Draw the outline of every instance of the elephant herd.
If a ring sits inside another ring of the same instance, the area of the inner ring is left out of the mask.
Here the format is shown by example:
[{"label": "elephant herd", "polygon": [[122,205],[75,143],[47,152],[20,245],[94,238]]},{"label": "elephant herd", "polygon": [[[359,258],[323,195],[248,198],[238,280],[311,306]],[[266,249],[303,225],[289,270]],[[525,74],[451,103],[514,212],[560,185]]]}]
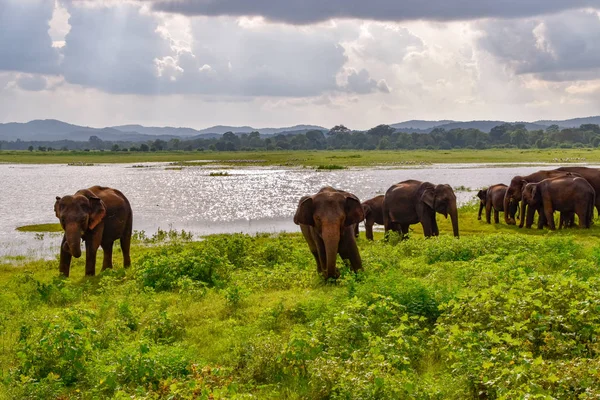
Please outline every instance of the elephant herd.
[{"label": "elephant herd", "polygon": [[396,231],[403,237],[408,233],[409,225],[421,223],[426,237],[437,236],[439,232],[436,217],[436,212],[451,218],[454,236],[459,238],[458,215],[456,197],[451,187],[447,184],[435,185],[431,183],[414,180],[407,180],[391,186],[384,195],[377,196],[361,203],[355,195],[332,187],[325,187],[312,196],[305,196],[300,199],[294,218],[294,223],[300,226],[303,235],[316,261],[318,272],[326,278],[336,278],[339,274],[336,265],[337,254],[349,261],[353,272],[362,269],[362,263],[355,239],[358,235],[358,223],[365,221],[367,239],[373,239],[373,223],[384,225],[386,231]]},{"label": "elephant herd", "polygon": [[[454,236],[459,238],[458,214],[455,194],[450,186],[445,184],[438,185],[414,180],[407,180],[391,186],[385,193],[360,203],[357,197],[350,193],[325,186],[316,195],[302,197],[293,220],[300,228],[316,261],[318,272],[326,278],[336,278],[339,274],[336,268],[337,254],[349,261],[353,272],[362,269],[362,263],[355,239],[358,235],[358,224],[364,220],[367,239],[373,240],[373,224],[384,225],[385,232],[396,231],[404,238],[411,224],[421,223],[425,237],[437,236],[439,232],[435,216],[438,212],[446,217],[450,216]],[[594,206],[600,211],[600,200],[595,194],[600,188],[600,169],[584,167],[562,167],[555,170],[541,171],[525,176],[514,176],[509,185],[497,184],[478,192],[480,202],[478,220],[485,207],[487,223],[491,223],[491,213],[493,209],[495,223],[499,223],[499,213],[503,211],[506,224],[516,225],[516,215],[520,208],[520,227],[531,228],[536,211],[538,215],[538,228],[548,227],[555,230],[554,211],[560,212],[559,228],[573,226],[576,214],[581,228],[589,228],[592,222]]]},{"label": "elephant herd", "polygon": [[494,212],[495,223],[499,223],[499,212],[504,212],[505,222],[510,225],[516,225],[516,212],[520,207],[520,228],[524,227],[531,228],[536,211],[538,215],[538,229],[548,226],[552,230],[556,228],[553,216],[555,211],[560,212],[559,228],[574,226],[574,216],[577,215],[580,228],[589,228],[592,222],[594,206],[600,214],[600,197],[596,197],[596,192],[600,190],[600,170],[595,168],[581,167],[562,167],[554,170],[548,170],[538,171],[526,176],[515,176],[511,181],[509,186],[502,184],[493,185],[486,189],[479,191],[480,205],[478,219],[481,219],[482,208],[486,209],[486,221],[490,224],[492,208]]},{"label": "elephant herd", "polygon": [[[362,268],[361,256],[357,247],[358,224],[364,220],[367,239],[373,240],[373,227],[375,223],[383,225],[386,231],[397,231],[403,239],[412,224],[421,223],[426,237],[439,235],[436,212],[450,218],[454,236],[459,238],[458,212],[455,194],[449,185],[407,180],[390,186],[386,193],[362,202],[352,193],[324,186],[317,194],[301,197],[294,216],[294,223],[300,226],[303,235],[316,261],[318,272],[326,278],[335,278],[339,276],[336,264],[337,254],[350,262],[352,270],[356,271]],[[553,170],[536,172],[526,176],[514,176],[509,185],[497,184],[478,192],[480,203],[478,220],[485,207],[487,223],[491,223],[491,213],[493,209],[495,223],[499,223],[499,212],[504,212],[505,222],[510,225],[516,224],[516,215],[520,207],[520,227],[531,228],[536,211],[538,215],[538,228],[548,227],[555,230],[554,211],[560,212],[559,228],[573,226],[576,214],[581,228],[589,228],[593,218],[593,208],[600,210],[600,198],[595,195],[600,189],[600,169],[581,167],[563,167]],[[81,241],[85,242],[86,254],[85,275],[95,275],[96,253],[100,246],[104,251],[103,269],[112,268],[112,248],[115,241],[120,240],[124,266],[130,266],[130,249],[133,216],[130,203],[120,190],[98,186],[94,186],[63,197],[56,197],[54,211],[64,231],[60,251],[59,272],[68,278],[72,257],[81,257]]]}]

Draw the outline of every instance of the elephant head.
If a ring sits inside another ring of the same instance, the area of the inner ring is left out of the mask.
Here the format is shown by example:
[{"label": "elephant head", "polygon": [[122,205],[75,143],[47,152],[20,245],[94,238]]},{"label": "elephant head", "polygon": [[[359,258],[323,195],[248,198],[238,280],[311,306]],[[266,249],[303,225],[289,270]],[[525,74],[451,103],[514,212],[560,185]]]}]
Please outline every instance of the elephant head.
[{"label": "elephant head", "polygon": [[[519,226],[522,227],[525,221],[525,216],[527,216],[527,206],[536,208],[541,204],[542,200],[541,193],[539,189],[537,183],[527,183],[523,181],[521,196],[521,222]],[[533,221],[527,221],[528,228]]]},{"label": "elephant head", "polygon": [[446,184],[441,184],[437,185],[428,185],[423,191],[421,195],[421,201],[428,207],[434,211],[441,214],[446,218],[450,215],[453,229],[453,233],[455,237],[459,237],[458,217],[456,197],[450,185]]},{"label": "elephant head", "polygon": [[364,212],[360,202],[357,197],[351,194],[330,188],[325,188],[315,195],[302,198],[298,206],[294,219],[294,223],[298,224],[311,226],[314,230],[316,234],[323,242],[325,249],[326,260],[322,260],[322,264],[326,267],[328,276],[332,277],[336,275],[336,260],[341,238],[347,228],[364,220]]},{"label": "elephant head", "polygon": [[56,201],[54,207],[55,213],[65,233],[64,249],[74,257],[78,259],[81,255],[81,241],[82,235],[98,226],[102,221],[106,214],[106,208],[102,200],[91,193],[91,192],[83,194],[80,192],[72,196],[56,197]]},{"label": "elephant head", "polygon": [[[505,221],[507,225],[515,225],[516,223],[515,217],[516,211],[513,214],[513,210],[516,210],[515,204],[518,204],[522,197],[522,192],[523,188],[528,182],[520,176],[515,176],[512,180],[505,194],[503,205]],[[525,210],[521,209],[520,214],[522,221],[524,215],[524,211]]]},{"label": "elephant head", "polygon": [[478,215],[478,220],[481,220],[481,217],[482,211],[485,206],[485,205],[487,194],[488,189],[481,189],[477,194],[477,196],[480,200],[480,205]]}]

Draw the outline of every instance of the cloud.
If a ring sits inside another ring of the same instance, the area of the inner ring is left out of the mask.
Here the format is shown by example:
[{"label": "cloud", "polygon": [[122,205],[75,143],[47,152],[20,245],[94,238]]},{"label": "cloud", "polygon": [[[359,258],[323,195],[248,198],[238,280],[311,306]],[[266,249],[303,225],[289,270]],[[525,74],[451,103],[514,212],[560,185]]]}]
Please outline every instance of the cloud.
[{"label": "cloud", "polygon": [[176,57],[165,58],[160,61],[162,84],[171,91],[181,93],[259,96],[285,96],[298,97],[319,95],[327,91],[337,90],[336,76],[342,69],[347,60],[344,49],[330,34],[327,29],[316,27],[307,31],[296,27],[275,24],[261,24],[257,26],[244,26],[231,18],[197,18],[192,21],[191,28],[192,43],[190,50],[180,51]]},{"label": "cloud", "polygon": [[84,86],[98,88],[110,93],[158,94],[159,90],[155,60],[171,53],[169,42],[156,31],[159,21],[155,15],[142,13],[139,6],[126,3],[109,6],[90,7],[70,3],[66,6],[70,15],[69,23],[71,28],[65,39],[65,45],[62,49],[64,57],[61,68],[67,82]]},{"label": "cloud", "polygon": [[484,34],[479,41],[480,47],[493,55],[508,66],[517,74],[534,74],[537,78],[549,81],[566,81],[596,79],[600,70],[600,19],[597,12],[587,11],[573,11],[562,14],[533,19],[510,21],[488,21],[477,24]]},{"label": "cloud", "polygon": [[37,75],[23,74],[17,78],[17,84],[21,89],[29,91],[39,91],[43,90],[47,88],[48,82],[46,78],[41,75]]},{"label": "cloud", "polygon": [[371,78],[369,72],[362,68],[358,73],[355,69],[350,69],[350,73],[347,77],[347,84],[343,87],[349,92],[359,94],[366,94],[378,91],[389,94],[390,90],[385,80],[380,80],[379,82]]},{"label": "cloud", "polygon": [[417,1],[409,0],[373,0],[369,1],[359,0],[252,0],[145,0],[151,2],[155,10],[188,15],[221,16],[261,16],[269,20],[295,24],[309,24],[330,19],[343,18],[389,21],[402,21],[423,19],[442,21],[467,20],[492,17],[503,18],[513,18],[526,17],[558,12],[566,10],[599,6],[599,0],[497,0],[493,1],[465,0],[459,2],[444,0]]},{"label": "cloud", "polygon": [[58,69],[59,55],[58,51],[52,47],[52,41],[48,33],[49,23],[52,17],[54,6],[54,0],[1,0],[0,5],[0,70],[40,73],[56,73]]}]

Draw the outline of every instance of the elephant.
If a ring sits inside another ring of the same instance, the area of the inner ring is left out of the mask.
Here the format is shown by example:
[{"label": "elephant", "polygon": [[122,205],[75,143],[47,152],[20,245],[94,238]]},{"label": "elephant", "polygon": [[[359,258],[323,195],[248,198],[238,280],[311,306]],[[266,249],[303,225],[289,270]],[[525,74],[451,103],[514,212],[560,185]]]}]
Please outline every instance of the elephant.
[{"label": "elephant", "polygon": [[114,241],[120,239],[124,267],[130,267],[130,247],[132,231],[132,210],[128,199],[118,190],[111,188],[99,186],[94,186],[87,189],[78,190],[74,195],[68,195],[61,198],[57,196],[54,207],[55,213],[65,233],[62,240],[60,252],[59,271],[65,278],[69,276],[72,257],[79,258],[81,254],[81,241],[85,241],[86,255],[85,275],[90,276],[95,276],[96,255],[98,247],[102,246],[104,257],[102,270],[112,267],[112,250]]},{"label": "elephant", "polygon": [[450,214],[454,236],[459,238],[458,214],[455,194],[450,186],[446,184],[435,185],[431,183],[414,180],[407,180],[391,186],[387,191],[384,198],[383,214],[385,231],[393,230],[399,232],[403,238],[408,232],[409,225],[418,223],[422,224],[425,237],[440,235],[436,219],[436,211],[446,217]]},{"label": "elephant", "polygon": [[[578,215],[580,228],[589,228],[592,220],[595,201],[595,192],[593,188],[586,179],[580,177],[568,176],[561,176],[542,180],[537,183],[528,183],[524,186],[522,194],[522,201],[523,213],[525,213],[524,208],[528,206],[535,208],[543,213],[550,229],[555,230],[555,224],[553,216],[554,211],[559,211],[565,214],[567,220],[572,212]],[[527,219],[527,224],[529,228],[531,226],[532,220]],[[543,228],[543,225],[538,224],[538,228]]]},{"label": "elephant", "polygon": [[364,213],[359,199],[353,194],[327,186],[322,188],[315,195],[301,197],[294,218],[294,223],[300,226],[303,235],[317,263],[317,272],[323,275],[326,279],[339,277],[339,272],[336,267],[337,254],[340,254],[341,258],[350,261],[352,270],[356,272],[362,268],[362,263],[354,234],[355,226],[364,219]]},{"label": "elephant", "polygon": [[[478,220],[481,220],[481,214],[484,207],[486,211],[486,221],[489,225],[491,222],[491,211],[494,210],[494,222],[499,224],[499,212],[504,212],[504,198],[508,187],[504,184],[497,184],[489,187],[489,188],[480,190],[477,195],[480,200],[480,205],[478,215]],[[513,202],[509,206],[511,213],[515,214],[518,208],[518,204]]]},{"label": "elephant", "polygon": [[[556,169],[556,171],[566,172],[578,175],[582,177],[587,180],[594,189],[596,193],[600,193],[600,169],[596,168],[582,167],[575,166],[573,167],[561,167]],[[600,196],[596,196],[596,200],[595,207],[600,216]]]},{"label": "elephant", "polygon": [[368,240],[373,240],[373,225],[376,223],[382,225],[384,224],[383,217],[383,209],[384,195],[379,195],[371,199],[367,200],[362,203],[362,207],[364,212],[365,218],[365,224],[366,236]]},{"label": "elephant", "polygon": [[[516,207],[510,207],[510,203],[519,203],[521,199],[523,187],[528,183],[536,183],[548,178],[551,178],[566,175],[568,172],[553,170],[541,170],[526,176],[517,176],[513,177],[510,184],[507,189],[504,199],[503,206],[504,210],[510,210],[504,213],[505,222],[509,225],[515,225],[516,223],[515,217],[516,211]],[[520,219],[520,223],[519,227],[523,227],[526,215],[525,211],[521,206]],[[527,211],[532,214],[527,216],[528,219],[532,219],[535,209],[531,208]],[[540,215],[541,223],[545,223],[543,218],[543,213]]]}]

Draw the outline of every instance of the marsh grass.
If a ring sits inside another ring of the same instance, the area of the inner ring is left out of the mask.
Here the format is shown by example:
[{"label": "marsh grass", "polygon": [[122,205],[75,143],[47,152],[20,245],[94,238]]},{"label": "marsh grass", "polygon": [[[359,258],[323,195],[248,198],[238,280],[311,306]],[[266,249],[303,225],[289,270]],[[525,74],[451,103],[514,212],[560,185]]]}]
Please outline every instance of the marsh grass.
[{"label": "marsh grass", "polygon": [[58,223],[48,223],[46,224],[37,224],[21,226],[16,228],[17,231],[24,232],[62,232],[62,226]]},{"label": "marsh grass", "polygon": [[336,164],[343,166],[370,166],[427,165],[433,163],[568,163],[593,162],[600,159],[600,149],[489,149],[485,150],[459,149],[446,151],[432,150],[381,150],[363,151],[359,154],[352,150],[270,151],[226,152],[203,152],[201,156],[207,160],[199,160],[198,152],[130,152],[60,152],[0,151],[0,162],[15,163],[59,164],[74,163],[131,163],[154,162],[172,162],[176,166],[201,166],[216,162],[223,164],[236,165],[252,164],[264,166],[275,165],[316,167],[320,165]]},{"label": "marsh grass", "polygon": [[114,250],[115,269],[84,278],[84,257],[74,260],[71,279],[57,277],[57,261],[27,261],[22,267],[0,264],[0,398],[231,398],[352,399],[441,398],[445,399],[524,398],[535,388],[538,397],[575,398],[584,393],[592,398],[600,392],[600,382],[597,378],[600,293],[600,222],[589,230],[539,231],[477,221],[475,204],[459,209],[461,239],[452,238],[450,221],[438,216],[441,237],[426,239],[416,224],[408,240],[382,240],[383,232],[375,232],[375,242],[366,241],[363,231],[358,239],[364,270],[354,275],[340,259],[341,278],[328,283],[317,275],[314,259],[300,234],[215,235],[196,242],[184,232],[164,231],[151,236],[138,232],[133,243],[133,266],[127,270],[122,269],[120,248]]},{"label": "marsh grass", "polygon": [[218,172],[211,172],[209,175],[209,176],[216,177],[230,176],[230,174],[228,172],[224,171],[220,171]]}]

